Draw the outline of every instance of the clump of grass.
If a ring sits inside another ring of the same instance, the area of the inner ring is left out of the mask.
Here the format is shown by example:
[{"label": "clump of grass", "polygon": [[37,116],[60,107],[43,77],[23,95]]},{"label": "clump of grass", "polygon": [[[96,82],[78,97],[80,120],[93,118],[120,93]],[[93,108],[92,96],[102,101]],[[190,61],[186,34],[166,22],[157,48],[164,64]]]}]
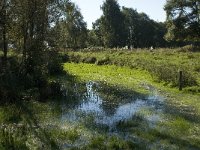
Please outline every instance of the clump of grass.
[{"label": "clump of grass", "polygon": [[100,136],[93,138],[90,142],[86,147],[86,149],[99,149],[103,150],[112,149],[125,149],[130,150],[135,149],[139,148],[137,147],[139,146],[134,143],[133,142],[124,140],[116,136],[107,137],[105,136]]},{"label": "clump of grass", "polygon": [[129,141],[125,141],[119,138],[120,137],[113,136],[109,139],[108,144],[108,149],[128,149],[126,150],[130,149],[129,150],[137,148],[136,147],[136,146],[133,142]]},{"label": "clump of grass", "polygon": [[87,148],[92,149],[103,149],[101,150],[106,149],[105,142],[105,137],[99,136],[100,137],[96,137],[91,140],[87,147]]},{"label": "clump of grass", "polygon": [[79,139],[80,135],[80,134],[77,130],[76,128],[71,129],[67,129],[63,130],[65,129],[60,129],[58,126],[57,128],[53,128],[49,131],[50,133],[53,138],[58,140],[59,141],[63,141],[61,142],[65,141],[69,141],[73,143],[77,140]]},{"label": "clump of grass", "polygon": [[27,140],[27,137],[23,135],[23,131],[18,129],[14,129],[13,127],[9,126],[5,126],[2,128],[1,126],[0,133],[0,149],[4,150],[11,149],[18,149],[25,150],[29,148],[27,147],[25,142],[23,142]]}]

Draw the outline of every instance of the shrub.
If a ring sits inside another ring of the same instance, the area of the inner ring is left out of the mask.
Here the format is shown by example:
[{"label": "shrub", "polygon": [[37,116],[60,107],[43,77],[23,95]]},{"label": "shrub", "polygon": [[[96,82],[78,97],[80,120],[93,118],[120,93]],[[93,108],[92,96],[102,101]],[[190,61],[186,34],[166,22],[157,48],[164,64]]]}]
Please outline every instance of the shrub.
[{"label": "shrub", "polygon": [[69,56],[69,60],[70,62],[79,63],[81,59],[81,56],[79,55],[75,55],[73,54]]},{"label": "shrub", "polygon": [[95,64],[94,63],[98,60],[94,57],[86,57],[88,58],[84,58],[83,61],[85,63]]},{"label": "shrub", "polygon": [[64,63],[69,61],[69,56],[66,54],[60,54],[59,57],[62,61]]},{"label": "shrub", "polygon": [[192,44],[188,45],[187,45],[180,48],[179,49],[178,51],[181,52],[186,52],[190,51],[191,52],[195,52],[200,51],[200,47],[198,46],[196,46]]},{"label": "shrub", "polygon": [[110,61],[109,57],[105,57],[102,59],[97,61],[96,64],[99,65],[105,65],[110,64],[111,61]]},{"label": "shrub", "polygon": [[[48,58],[49,58],[48,61],[48,65],[47,67],[50,74],[50,75],[55,74],[56,74],[62,73],[63,69],[63,66],[61,64],[63,61],[61,57],[59,57],[58,52],[55,50],[51,50],[48,55],[49,55]],[[63,59],[67,59],[67,55],[66,57],[65,55]]]}]

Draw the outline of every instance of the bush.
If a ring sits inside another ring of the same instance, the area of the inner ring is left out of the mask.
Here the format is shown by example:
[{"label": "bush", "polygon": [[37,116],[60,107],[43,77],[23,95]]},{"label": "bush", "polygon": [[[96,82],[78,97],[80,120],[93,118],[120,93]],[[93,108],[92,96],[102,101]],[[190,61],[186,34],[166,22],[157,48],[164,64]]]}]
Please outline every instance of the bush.
[{"label": "bush", "polygon": [[70,54],[69,60],[70,62],[79,63],[81,59],[80,55],[76,55],[72,54],[71,56]]},{"label": "bush", "polygon": [[59,57],[63,63],[70,61],[69,60],[69,56],[66,54],[60,54]]},{"label": "bush", "polygon": [[82,62],[87,63],[93,64],[98,60],[94,57],[88,57],[82,60],[84,61]]},{"label": "bush", "polygon": [[55,50],[51,50],[48,55],[48,65],[47,67],[50,74],[51,75],[62,73],[63,69],[63,66],[60,64],[64,61],[63,60],[67,59],[67,56],[63,56],[63,58],[59,57],[58,52]]},{"label": "bush", "polygon": [[97,61],[96,64],[99,65],[106,65],[111,63],[110,59],[108,58],[110,57],[105,57],[102,59]]},{"label": "bush", "polygon": [[[179,74],[178,69],[179,71],[179,66],[175,65],[176,64],[164,63],[165,62],[157,64],[155,62],[151,61],[137,59],[136,65],[137,64],[144,69],[145,69],[149,72],[155,77],[156,77],[157,81],[159,82],[163,81],[167,83],[170,83],[172,87],[177,87],[179,84]],[[183,81],[184,87],[189,86],[193,86],[197,85],[197,82],[195,78],[192,73],[191,73],[189,69],[182,69],[183,73]]]},{"label": "bush", "polygon": [[200,87],[198,86],[194,86],[190,87],[186,87],[184,90],[189,92],[196,93],[200,93]]},{"label": "bush", "polygon": [[5,102],[13,102],[15,101],[20,97],[19,94],[21,88],[18,83],[18,79],[16,75],[10,72],[6,72],[5,74],[0,74],[0,101],[4,103]]},{"label": "bush", "polygon": [[198,46],[196,46],[192,44],[188,45],[187,45],[180,48],[179,49],[178,51],[181,52],[190,52],[188,51],[192,52],[196,52],[200,51],[200,47]]}]

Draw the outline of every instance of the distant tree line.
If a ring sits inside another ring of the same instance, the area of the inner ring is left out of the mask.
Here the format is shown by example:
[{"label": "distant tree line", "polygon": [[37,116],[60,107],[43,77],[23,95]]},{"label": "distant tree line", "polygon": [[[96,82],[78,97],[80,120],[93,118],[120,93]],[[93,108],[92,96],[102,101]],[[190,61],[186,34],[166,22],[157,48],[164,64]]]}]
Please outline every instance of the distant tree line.
[{"label": "distant tree line", "polygon": [[[114,47],[130,47],[135,48],[152,47],[150,46],[158,47],[179,46],[190,43],[199,43],[200,27],[199,19],[200,9],[199,0],[189,0],[185,1],[175,0],[167,0],[164,8],[166,12],[167,16],[166,22],[157,22],[149,18],[147,14],[138,12],[134,9],[125,7],[120,7],[117,0],[105,0],[101,8],[103,15],[93,23],[93,28],[89,31],[78,6],[73,3],[69,0],[47,0],[43,1],[35,0],[31,1],[25,0],[3,0],[0,4],[0,30],[2,34],[0,38],[0,44],[4,51],[5,57],[7,54],[8,44],[19,50],[23,50],[24,54],[30,55],[26,49],[30,49],[35,42],[40,45],[44,45],[44,41],[49,47],[53,47],[58,49],[65,50],[69,48],[73,49],[97,46],[113,48]],[[35,34],[39,34],[41,36],[36,38]]]},{"label": "distant tree line", "polygon": [[89,43],[90,45],[99,46],[103,46],[112,48],[113,47],[122,47],[126,46],[136,48],[141,47],[146,47],[155,46],[162,47],[166,45],[166,40],[165,42],[164,36],[166,32],[166,28],[164,23],[162,23],[156,22],[152,20],[144,13],[139,13],[135,10],[131,8],[122,7],[122,9],[120,9],[120,7],[116,0],[106,0],[101,8],[103,12],[103,15],[97,20],[93,23],[93,28],[89,33]]},{"label": "distant tree line", "polygon": [[114,47],[122,47],[126,46],[136,48],[151,47],[149,46],[159,47],[180,46],[188,44],[199,44],[200,34],[200,23],[199,19],[200,13],[200,4],[199,0],[190,0],[186,1],[174,0],[168,0],[165,6],[165,10],[167,14],[167,19],[165,23],[155,21],[151,19],[144,13],[138,13],[135,9],[123,7],[121,9],[117,1],[118,0],[106,0],[101,8],[103,12],[103,15],[93,23],[93,29],[89,31],[89,37],[88,42],[90,46],[100,46],[113,48]]}]

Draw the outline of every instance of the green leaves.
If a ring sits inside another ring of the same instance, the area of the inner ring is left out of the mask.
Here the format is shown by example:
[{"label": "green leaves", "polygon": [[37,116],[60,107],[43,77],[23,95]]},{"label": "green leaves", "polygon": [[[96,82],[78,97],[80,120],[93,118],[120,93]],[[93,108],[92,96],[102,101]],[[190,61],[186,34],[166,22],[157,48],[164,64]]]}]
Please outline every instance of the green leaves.
[{"label": "green leaves", "polygon": [[101,8],[103,12],[103,15],[101,19],[101,27],[103,35],[104,35],[103,38],[104,45],[111,48],[119,46],[120,47],[125,46],[126,37],[123,28],[124,30],[125,25],[124,22],[124,18],[120,10],[120,7],[116,0],[106,0],[102,7]]},{"label": "green leaves", "polygon": [[168,32],[166,36],[166,39],[170,40],[193,41],[200,41],[200,1],[198,0],[184,0],[186,1],[178,0],[168,0],[164,8],[167,14],[167,22]]}]

